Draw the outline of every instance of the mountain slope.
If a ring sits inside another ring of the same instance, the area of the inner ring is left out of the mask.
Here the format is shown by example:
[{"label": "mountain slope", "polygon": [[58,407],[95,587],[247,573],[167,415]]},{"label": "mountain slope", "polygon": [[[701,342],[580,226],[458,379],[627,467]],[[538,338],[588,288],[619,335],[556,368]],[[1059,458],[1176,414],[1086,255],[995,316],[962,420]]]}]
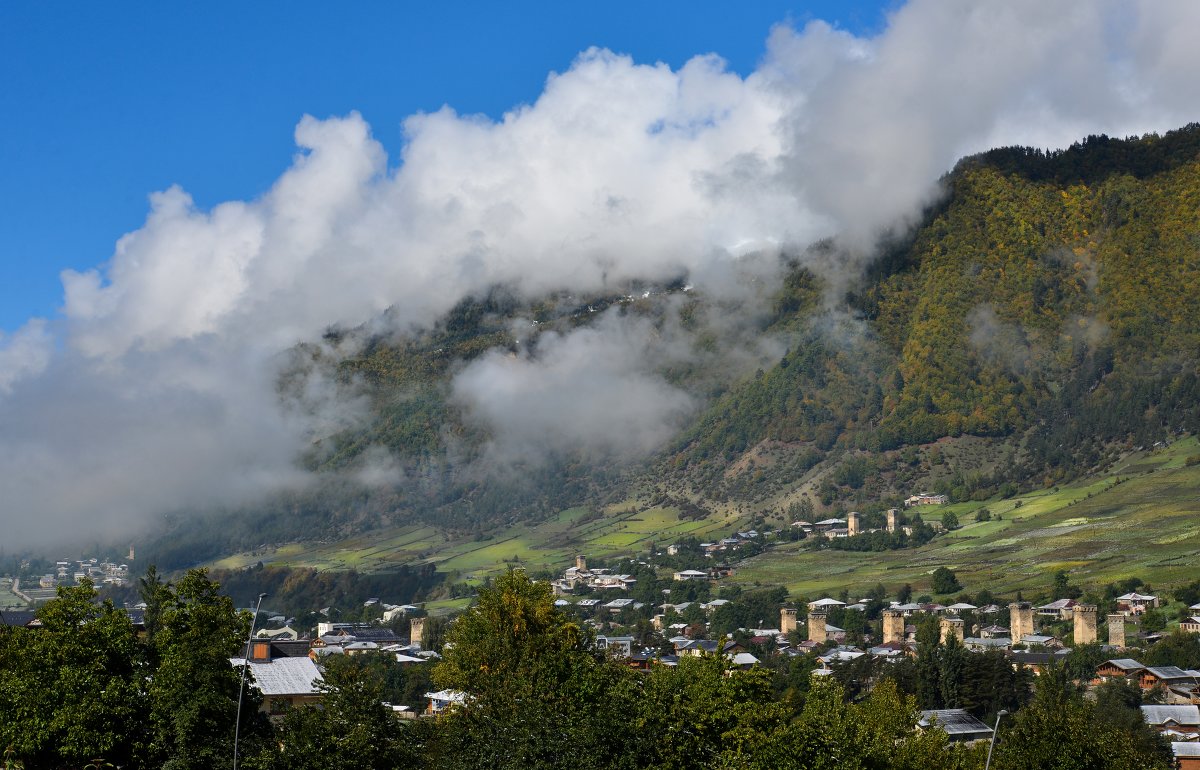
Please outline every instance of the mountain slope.
[{"label": "mountain slope", "polygon": [[[963,160],[944,180],[945,196],[911,232],[887,242],[870,268],[847,285],[837,243],[821,243],[752,275],[741,300],[690,291],[685,277],[666,285],[624,285],[603,296],[520,297],[502,288],[463,302],[434,328],[393,333],[332,329],[326,341],[294,350],[294,364],[280,380],[280,393],[302,408],[307,379],[320,372],[369,405],[368,416],[315,443],[305,462],[330,478],[324,490],[265,503],[248,522],[244,514],[198,525],[182,523],[157,545],[166,562],[202,559],[263,543],[340,538],[391,525],[434,526],[451,539],[488,537],[516,523],[550,521],[566,508],[668,499],[721,521],[727,516],[787,518],[795,510],[882,509],[915,486],[943,489],[958,500],[1016,493],[1103,470],[1128,446],[1147,445],[1176,432],[1200,432],[1200,157],[1200,127],[1193,125],[1162,137],[1088,140],[1057,154],[1010,147]],[[603,331],[614,319],[643,328],[655,379],[699,407],[660,451],[648,459],[613,446],[570,448],[496,459],[497,428],[473,416],[453,384],[465,367],[498,356],[526,362],[581,328]],[[391,474],[385,484],[360,482],[379,466]]]}]

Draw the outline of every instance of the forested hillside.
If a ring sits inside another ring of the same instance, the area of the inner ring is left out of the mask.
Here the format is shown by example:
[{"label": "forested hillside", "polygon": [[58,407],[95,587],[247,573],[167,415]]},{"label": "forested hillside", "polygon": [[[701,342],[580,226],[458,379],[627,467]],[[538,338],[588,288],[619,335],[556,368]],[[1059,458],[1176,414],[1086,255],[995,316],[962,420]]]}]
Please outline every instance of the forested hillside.
[{"label": "forested hillside", "polygon": [[[519,520],[543,518],[567,507],[670,495],[702,511],[723,506],[749,515],[888,503],[918,484],[940,487],[958,497],[989,495],[1050,484],[1104,467],[1120,450],[1200,428],[1200,125],[1164,135],[1118,140],[1096,136],[1059,153],[1007,147],[962,160],[943,180],[945,194],[911,232],[890,235],[864,274],[832,276],[824,266],[840,264],[840,245],[830,241],[784,257],[775,281],[741,304],[690,290],[686,275],[671,283],[619,286],[606,296],[558,295],[529,299],[497,286],[488,296],[465,300],[433,328],[386,333],[332,329],[325,341],[296,349],[280,383],[281,398],[302,404],[306,376],[323,371],[370,405],[369,418],[315,443],[303,462],[331,479],[325,490],[264,504],[251,522],[241,512],[219,524],[180,525],[156,546],[166,563],[181,563],[189,549],[208,543],[200,556],[291,539],[328,539],[386,524],[419,520],[476,537]],[[656,454],[631,458],[613,452],[557,451],[498,467],[488,460],[488,427],[470,419],[452,392],[451,379],[470,362],[495,350],[515,356],[545,337],[597,324],[611,315],[639,318],[682,354],[661,356],[657,375],[692,398],[691,420]],[[938,467],[942,440],[965,441],[969,436],[981,459],[968,469]],[[357,486],[345,474],[376,464],[387,459],[388,483]]]}]

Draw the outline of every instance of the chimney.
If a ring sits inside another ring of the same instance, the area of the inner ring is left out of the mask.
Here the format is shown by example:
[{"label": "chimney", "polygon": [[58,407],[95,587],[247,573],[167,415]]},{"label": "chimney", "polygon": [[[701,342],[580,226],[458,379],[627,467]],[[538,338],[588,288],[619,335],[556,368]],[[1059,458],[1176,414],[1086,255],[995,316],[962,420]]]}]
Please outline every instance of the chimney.
[{"label": "chimney", "polygon": [[1097,641],[1097,620],[1098,610],[1097,606],[1077,604],[1073,608],[1073,640],[1075,645],[1089,644]]},{"label": "chimney", "polygon": [[889,533],[895,533],[897,530],[899,521],[898,510],[893,508],[894,509],[888,509],[886,513],[886,528]]},{"label": "chimney", "polygon": [[423,617],[411,618],[410,625],[410,644],[420,646],[424,646],[424,628],[426,618]]},{"label": "chimney", "polygon": [[1033,609],[1030,602],[1014,602],[1009,605],[1010,613],[1010,634],[1013,644],[1019,644],[1021,639],[1034,633]]},{"label": "chimney", "polygon": [[886,644],[893,642],[903,642],[905,635],[905,617],[902,611],[889,609],[883,611],[883,643]]},{"label": "chimney", "polygon": [[1127,646],[1126,641],[1126,625],[1127,617],[1123,614],[1111,614],[1107,616],[1108,626],[1108,645],[1118,648],[1124,648]]},{"label": "chimney", "polygon": [[944,645],[950,636],[954,636],[961,644],[964,638],[964,621],[959,618],[942,618],[940,621],[941,641]]},{"label": "chimney", "polygon": [[827,633],[826,628],[827,616],[827,612],[818,610],[814,610],[809,612],[807,619],[808,633],[808,640],[822,644],[827,641]]},{"label": "chimney", "polygon": [[858,512],[850,512],[847,516],[848,536],[852,537],[861,533],[861,514]]},{"label": "chimney", "polygon": [[250,644],[250,654],[249,658],[250,662],[261,663],[270,662],[271,657],[270,652],[270,642],[267,640],[252,640]]},{"label": "chimney", "polygon": [[587,565],[585,556],[579,553],[575,558],[575,566],[578,571],[582,572],[587,571]]},{"label": "chimney", "polygon": [[780,609],[780,630],[783,635],[787,635],[793,632],[797,629],[797,610],[793,608],[785,608]]}]

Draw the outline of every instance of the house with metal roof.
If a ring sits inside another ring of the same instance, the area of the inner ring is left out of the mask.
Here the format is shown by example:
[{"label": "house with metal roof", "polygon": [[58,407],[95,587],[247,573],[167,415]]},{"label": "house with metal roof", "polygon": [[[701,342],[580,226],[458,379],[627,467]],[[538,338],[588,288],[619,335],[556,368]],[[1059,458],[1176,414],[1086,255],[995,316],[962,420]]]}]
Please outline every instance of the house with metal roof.
[{"label": "house with metal roof", "polygon": [[1176,763],[1176,767],[1180,770],[1200,770],[1200,743],[1192,741],[1174,741],[1171,744]]},{"label": "house with metal roof", "polygon": [[296,706],[319,701],[323,694],[319,686],[322,681],[320,670],[311,658],[304,656],[288,656],[272,657],[270,640],[253,640],[250,645],[250,660],[240,657],[230,658],[230,662],[236,669],[246,665],[249,673],[248,684],[258,690],[263,696],[262,710],[273,715],[280,714],[287,705]]},{"label": "house with metal roof", "polygon": [[465,693],[459,691],[447,689],[435,692],[426,692],[423,696],[429,700],[425,711],[425,715],[436,715],[441,714],[450,708],[465,703],[467,697]]},{"label": "house with metal roof", "polygon": [[1064,620],[1073,618],[1073,609],[1077,602],[1073,599],[1063,598],[1037,608],[1037,614],[1044,617],[1054,618]]},{"label": "house with metal roof", "polygon": [[1131,614],[1135,615],[1144,613],[1146,610],[1158,607],[1159,603],[1158,597],[1151,595],[1143,595],[1136,592],[1130,592],[1116,598],[1118,611],[1127,614]]},{"label": "house with metal roof", "polygon": [[1133,659],[1110,659],[1097,667],[1096,674],[1097,681],[1106,681],[1110,679],[1125,678],[1138,675],[1146,666]]},{"label": "house with metal roof", "polygon": [[1179,733],[1184,733],[1193,735],[1200,734],[1200,706],[1194,705],[1142,705],[1141,710],[1144,719],[1149,726],[1161,732],[1169,730]]},{"label": "house with metal roof", "polygon": [[1200,685],[1200,671],[1192,670],[1185,670],[1175,666],[1164,666],[1160,667],[1146,667],[1139,674],[1138,683],[1144,689],[1151,689],[1158,685],[1169,688],[1175,686],[1188,686],[1195,687]]}]

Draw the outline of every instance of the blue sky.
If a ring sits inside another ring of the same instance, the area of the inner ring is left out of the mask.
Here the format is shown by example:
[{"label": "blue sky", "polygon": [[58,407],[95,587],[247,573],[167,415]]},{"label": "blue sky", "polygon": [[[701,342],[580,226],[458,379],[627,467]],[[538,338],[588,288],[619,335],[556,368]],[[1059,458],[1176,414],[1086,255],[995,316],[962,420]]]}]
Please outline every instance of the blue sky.
[{"label": "blue sky", "polygon": [[203,207],[258,195],[286,168],[295,149],[290,136],[301,115],[328,116],[360,111],[394,160],[401,142],[400,123],[408,115],[449,105],[459,112],[494,116],[538,96],[549,72],[565,70],[579,52],[593,45],[632,55],[637,62],[663,61],[676,68],[696,54],[716,52],[743,76],[755,68],[772,24],[786,21],[798,26],[818,17],[861,36],[883,28],[887,3],[873,2],[611,2],[602,3],[380,3],[336,4],[309,2],[158,4],[5,3],[0,9],[0,328],[10,333],[32,316],[53,316],[61,301],[60,269],[96,267],[110,257],[116,239],[143,224],[148,194],[178,183]]}]

